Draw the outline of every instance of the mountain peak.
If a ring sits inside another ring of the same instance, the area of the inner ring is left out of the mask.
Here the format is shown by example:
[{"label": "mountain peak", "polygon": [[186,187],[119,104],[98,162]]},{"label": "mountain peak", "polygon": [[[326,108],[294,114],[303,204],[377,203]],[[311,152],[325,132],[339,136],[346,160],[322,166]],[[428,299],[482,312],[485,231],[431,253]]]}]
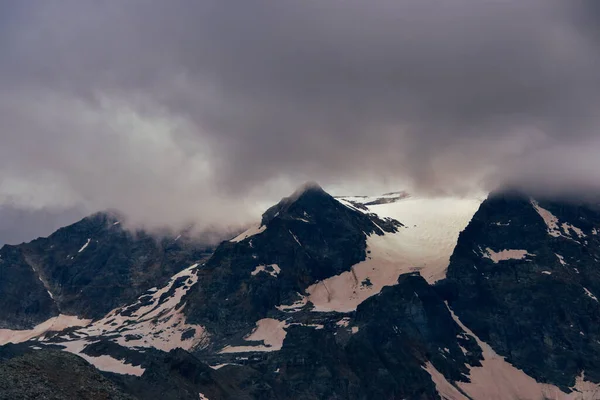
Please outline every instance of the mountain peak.
[{"label": "mountain peak", "polygon": [[288,197],[292,202],[296,200],[303,195],[307,193],[327,194],[319,184],[315,181],[308,181],[303,184],[296,189],[292,195]]},{"label": "mountain peak", "polygon": [[302,207],[304,208],[310,204],[318,204],[323,206],[332,200],[334,201],[332,196],[325,192],[318,183],[312,181],[304,184],[294,191],[291,195],[280,200],[280,202],[270,208],[263,214],[262,221],[262,225],[265,225],[278,215],[288,212],[291,207],[295,204],[302,203]]}]

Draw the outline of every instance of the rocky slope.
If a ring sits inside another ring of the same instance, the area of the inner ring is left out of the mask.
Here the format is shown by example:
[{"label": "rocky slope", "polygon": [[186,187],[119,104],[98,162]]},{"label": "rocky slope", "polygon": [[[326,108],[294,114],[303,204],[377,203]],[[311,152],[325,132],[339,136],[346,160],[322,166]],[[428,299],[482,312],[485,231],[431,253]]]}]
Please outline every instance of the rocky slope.
[{"label": "rocky slope", "polygon": [[597,295],[600,296],[600,210],[597,206],[565,201],[534,200],[518,193],[493,194],[481,207],[465,231],[460,236],[448,270],[449,302],[458,315],[480,338],[488,343],[511,363],[539,381],[552,383],[565,390],[574,385],[577,378],[584,374],[587,381],[600,382],[600,307]]},{"label": "rocky slope", "polygon": [[132,233],[123,229],[115,216],[104,213],[98,213],[59,230],[47,238],[42,238],[17,246],[4,246],[0,251],[0,305],[3,311],[0,315],[0,328],[29,329],[59,314],[74,315],[92,319],[101,317],[116,307],[131,302],[149,288],[165,284],[171,277],[193,261],[201,261],[207,258],[211,251],[208,246],[196,243],[185,237],[175,238],[167,236],[159,240],[142,231]]}]

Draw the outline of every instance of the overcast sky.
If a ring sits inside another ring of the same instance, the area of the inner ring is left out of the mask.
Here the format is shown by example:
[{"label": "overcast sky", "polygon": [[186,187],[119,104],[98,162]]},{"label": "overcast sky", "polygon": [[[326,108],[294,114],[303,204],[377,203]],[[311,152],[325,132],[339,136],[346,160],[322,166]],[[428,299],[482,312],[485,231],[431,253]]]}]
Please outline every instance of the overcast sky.
[{"label": "overcast sky", "polygon": [[[109,208],[121,210],[134,225],[180,227],[193,221],[200,226],[243,224],[305,180],[314,180],[335,191],[366,191],[410,188],[418,191],[463,193],[512,181],[544,188],[600,189],[600,3],[594,0],[430,0],[107,0],[0,0],[0,207],[27,213],[17,237],[34,236],[85,213]],[[4,227],[0,243],[18,240]],[[39,211],[54,217],[38,224]]]}]

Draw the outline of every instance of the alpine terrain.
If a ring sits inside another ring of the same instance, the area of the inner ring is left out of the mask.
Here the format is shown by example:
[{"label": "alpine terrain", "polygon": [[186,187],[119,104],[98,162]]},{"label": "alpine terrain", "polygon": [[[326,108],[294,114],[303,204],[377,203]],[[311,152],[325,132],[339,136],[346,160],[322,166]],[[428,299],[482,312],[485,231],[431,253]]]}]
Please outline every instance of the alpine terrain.
[{"label": "alpine terrain", "polygon": [[117,214],[100,212],[44,238],[0,249],[0,399],[267,399],[357,399],[535,400],[600,399],[600,204],[569,199],[541,198],[510,190],[495,192],[486,197],[419,197],[401,191],[377,196],[333,197],[311,182],[264,212],[260,221],[214,247],[196,241],[191,234],[157,237],[142,231],[125,231]]}]

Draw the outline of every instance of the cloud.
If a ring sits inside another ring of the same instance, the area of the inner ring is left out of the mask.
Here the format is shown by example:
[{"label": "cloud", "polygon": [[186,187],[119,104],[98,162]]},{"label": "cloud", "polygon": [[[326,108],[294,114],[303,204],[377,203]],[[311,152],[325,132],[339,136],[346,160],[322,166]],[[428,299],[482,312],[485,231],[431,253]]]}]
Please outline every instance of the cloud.
[{"label": "cloud", "polygon": [[101,2],[70,0],[56,1],[3,1],[0,11],[0,120],[0,203],[10,201],[29,208],[78,206],[92,211],[105,208],[119,208],[137,225],[178,227],[193,221],[202,226],[239,224],[255,216],[262,205],[289,193],[295,185],[307,180],[316,180],[326,187],[411,187],[417,190],[462,192],[481,187],[491,188],[503,182],[600,188],[597,164],[600,93],[600,12],[595,1],[517,0],[397,1],[320,0],[244,1],[200,0]]}]

